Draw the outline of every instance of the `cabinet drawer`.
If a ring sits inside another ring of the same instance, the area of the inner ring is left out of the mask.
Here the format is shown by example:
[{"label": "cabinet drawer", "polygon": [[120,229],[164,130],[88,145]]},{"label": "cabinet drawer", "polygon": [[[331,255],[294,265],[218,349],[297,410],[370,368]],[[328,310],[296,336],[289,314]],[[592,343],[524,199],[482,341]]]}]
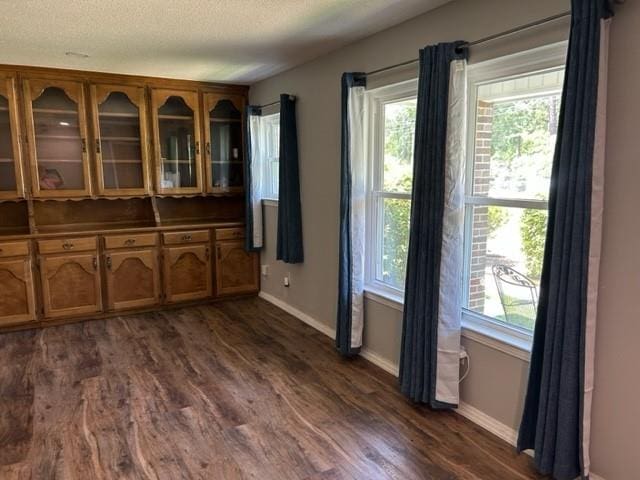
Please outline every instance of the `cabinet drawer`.
[{"label": "cabinet drawer", "polygon": [[0,258],[14,257],[23,256],[29,256],[29,248],[28,241],[18,241],[14,242],[0,243]]},{"label": "cabinet drawer", "polygon": [[40,254],[60,253],[77,252],[96,250],[97,245],[97,241],[96,237],[85,237],[81,238],[69,238],[46,240],[39,240],[38,243]]},{"label": "cabinet drawer", "polygon": [[208,242],[210,238],[209,230],[200,230],[198,231],[168,232],[163,234],[164,244],[169,245],[179,244],[198,243]]},{"label": "cabinet drawer", "polygon": [[144,247],[157,246],[157,236],[154,232],[148,234],[115,235],[105,237],[105,248],[108,250],[126,248]]},{"label": "cabinet drawer", "polygon": [[216,237],[216,240],[233,240],[240,239],[245,237],[245,230],[242,226],[237,228],[226,228],[216,229],[215,233]]}]

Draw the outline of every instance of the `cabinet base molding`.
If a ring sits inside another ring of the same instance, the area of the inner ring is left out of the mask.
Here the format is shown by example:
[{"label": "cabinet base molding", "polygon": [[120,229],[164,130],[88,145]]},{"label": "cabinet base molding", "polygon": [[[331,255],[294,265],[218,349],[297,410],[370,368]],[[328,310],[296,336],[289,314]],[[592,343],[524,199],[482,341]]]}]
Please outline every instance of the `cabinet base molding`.
[{"label": "cabinet base molding", "polygon": [[106,319],[126,315],[131,315],[162,311],[178,310],[183,308],[210,304],[237,299],[255,297],[258,295],[253,293],[251,294],[242,294],[220,298],[212,298],[195,301],[177,303],[145,308],[134,309],[123,311],[111,311],[99,313],[88,316],[69,317],[46,320],[39,320],[26,323],[11,325],[4,325],[0,326],[0,335],[7,332],[28,330],[40,328],[44,328],[89,321]]}]

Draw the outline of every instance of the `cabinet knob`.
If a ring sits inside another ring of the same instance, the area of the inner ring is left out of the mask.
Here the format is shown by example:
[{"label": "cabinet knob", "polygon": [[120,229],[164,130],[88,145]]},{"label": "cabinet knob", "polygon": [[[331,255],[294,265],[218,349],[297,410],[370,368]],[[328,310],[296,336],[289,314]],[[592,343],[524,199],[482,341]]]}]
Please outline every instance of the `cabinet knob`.
[{"label": "cabinet knob", "polygon": [[97,257],[93,257],[93,266],[94,270],[97,270],[98,264]]},{"label": "cabinet knob", "polygon": [[81,139],[82,153],[86,153],[87,151],[87,146],[86,139],[84,138]]},{"label": "cabinet knob", "polygon": [[135,244],[136,240],[134,239],[128,239],[123,243],[127,246],[131,246]]},{"label": "cabinet knob", "polygon": [[206,150],[206,154],[210,159],[211,155],[211,146],[210,142],[206,142],[205,148]]},{"label": "cabinet knob", "polygon": [[111,270],[112,266],[112,260],[111,256],[107,256],[106,261],[106,265],[109,270]]},{"label": "cabinet knob", "polygon": [[183,242],[184,241],[190,241],[192,240],[192,236],[188,234],[184,235],[182,237]]},{"label": "cabinet knob", "polygon": [[75,244],[65,241],[62,246],[64,250],[69,250],[73,249],[74,245]]},{"label": "cabinet knob", "polygon": [[196,155],[200,155],[200,142],[198,141],[196,141],[195,144]]},{"label": "cabinet knob", "polygon": [[207,247],[205,253],[205,257],[207,261],[210,259],[210,251],[209,247]]}]

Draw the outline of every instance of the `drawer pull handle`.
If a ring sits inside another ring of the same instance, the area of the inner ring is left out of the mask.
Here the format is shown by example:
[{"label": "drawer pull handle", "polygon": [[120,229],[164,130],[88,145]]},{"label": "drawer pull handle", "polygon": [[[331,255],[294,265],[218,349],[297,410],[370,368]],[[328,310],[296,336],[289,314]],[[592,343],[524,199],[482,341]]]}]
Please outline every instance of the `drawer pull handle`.
[{"label": "drawer pull handle", "polygon": [[96,139],[96,154],[101,154],[101,141],[100,139]]},{"label": "drawer pull handle", "polygon": [[207,247],[205,253],[205,257],[207,261],[210,259],[210,251],[209,247]]},{"label": "drawer pull handle", "polygon": [[64,242],[62,246],[64,250],[69,250],[73,249],[74,245],[73,243],[65,242]]},{"label": "drawer pull handle", "polygon": [[136,240],[134,239],[128,239],[123,243],[127,246],[131,246],[135,244]]},{"label": "drawer pull handle", "polygon": [[183,241],[191,241],[192,239],[192,235],[186,234],[187,235],[183,235],[182,238]]},{"label": "drawer pull handle", "polygon": [[82,138],[81,141],[82,153],[87,153],[87,143],[85,138]]},{"label": "drawer pull handle", "polygon": [[198,141],[196,141],[195,144],[196,155],[200,155],[200,142]]},{"label": "drawer pull handle", "polygon": [[106,260],[106,264],[108,269],[111,270],[112,266],[112,260],[111,256],[107,256]]}]

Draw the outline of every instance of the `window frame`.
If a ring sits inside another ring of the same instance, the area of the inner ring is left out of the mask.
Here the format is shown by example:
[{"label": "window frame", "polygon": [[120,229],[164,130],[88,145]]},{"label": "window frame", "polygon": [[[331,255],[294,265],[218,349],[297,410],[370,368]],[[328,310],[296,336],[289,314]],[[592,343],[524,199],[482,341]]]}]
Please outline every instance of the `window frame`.
[{"label": "window frame", "polygon": [[506,323],[468,308],[473,216],[473,206],[484,205],[532,209],[548,209],[548,201],[544,200],[520,199],[500,197],[482,197],[473,195],[473,174],[475,158],[477,99],[477,87],[489,83],[541,73],[557,71],[565,69],[567,41],[554,44],[482,62],[468,67],[467,85],[468,99],[465,180],[464,247],[462,302],[462,327],[475,333],[491,338],[520,350],[530,351],[533,340],[533,331]]},{"label": "window frame", "polygon": [[[262,200],[268,202],[278,202],[279,198],[279,192],[266,188],[268,183],[270,187],[273,180],[268,174],[271,163],[276,162],[279,164],[279,141],[275,144],[278,151],[277,157],[265,157],[261,167],[262,168],[261,177],[263,183],[262,188],[263,195]],[[279,129],[280,113],[276,112],[262,116],[262,120],[265,124],[264,130],[266,133],[269,128],[273,128],[273,124],[277,123]],[[268,140],[269,139],[265,138],[265,147]]]},{"label": "window frame", "polygon": [[365,290],[400,303],[404,301],[404,288],[400,289],[380,280],[378,274],[381,267],[380,256],[383,246],[383,207],[385,198],[408,200],[411,206],[412,192],[388,192],[383,189],[384,155],[384,142],[385,138],[384,123],[384,108],[385,104],[418,98],[418,80],[414,78],[409,80],[369,90],[365,93],[365,123],[364,127],[365,135],[365,156],[367,160],[366,197],[366,233]]}]

